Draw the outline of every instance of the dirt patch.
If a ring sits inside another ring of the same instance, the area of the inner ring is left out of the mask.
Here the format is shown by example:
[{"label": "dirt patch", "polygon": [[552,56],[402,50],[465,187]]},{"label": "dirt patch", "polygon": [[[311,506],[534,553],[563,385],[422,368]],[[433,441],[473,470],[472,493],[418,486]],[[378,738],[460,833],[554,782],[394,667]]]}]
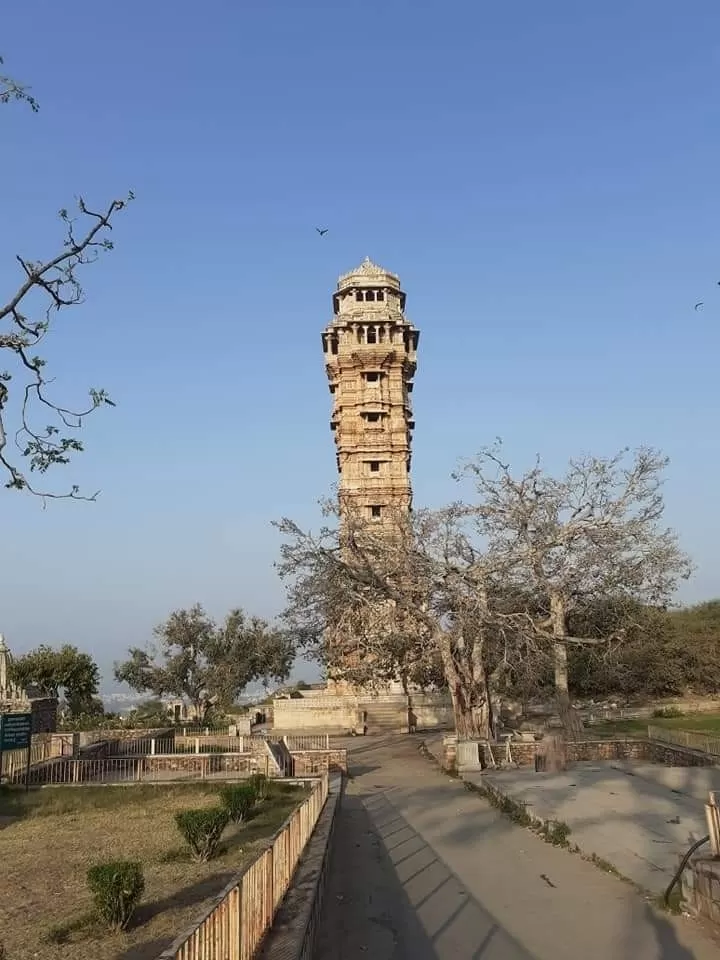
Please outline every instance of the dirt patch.
[{"label": "dirt patch", "polygon": [[[230,826],[223,837],[221,855],[205,865],[189,861],[173,818],[176,810],[217,804],[218,784],[176,786],[79,788],[11,795],[0,796],[0,815],[5,815],[0,833],[0,861],[2,868],[0,907],[0,935],[10,960],[53,960],[72,956],[74,960],[152,960],[189,926],[207,900],[217,895],[247,861],[253,858],[262,842],[274,833],[305,794],[301,789],[284,787],[258,808],[258,813],[246,826]],[[92,901],[85,883],[87,868],[100,861],[118,858],[142,861],[147,889],[130,930],[120,935],[108,935],[92,920]]]}]

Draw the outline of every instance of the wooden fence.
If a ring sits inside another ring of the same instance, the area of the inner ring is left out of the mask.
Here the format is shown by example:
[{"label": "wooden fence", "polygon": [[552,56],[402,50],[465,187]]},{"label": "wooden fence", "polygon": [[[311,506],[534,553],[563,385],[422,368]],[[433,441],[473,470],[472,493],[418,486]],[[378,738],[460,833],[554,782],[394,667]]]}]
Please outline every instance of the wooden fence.
[{"label": "wooden fence", "polygon": [[314,829],[327,798],[329,786],[328,775],[313,784],[310,796],[296,809],[258,857],[233,881],[188,933],[181,936],[158,960],[252,960],[261,941],[271,926],[276,911],[289,887],[300,856]]},{"label": "wooden fence", "polygon": [[648,725],[648,738],[670,744],[700,751],[720,758],[720,738],[707,733]]}]

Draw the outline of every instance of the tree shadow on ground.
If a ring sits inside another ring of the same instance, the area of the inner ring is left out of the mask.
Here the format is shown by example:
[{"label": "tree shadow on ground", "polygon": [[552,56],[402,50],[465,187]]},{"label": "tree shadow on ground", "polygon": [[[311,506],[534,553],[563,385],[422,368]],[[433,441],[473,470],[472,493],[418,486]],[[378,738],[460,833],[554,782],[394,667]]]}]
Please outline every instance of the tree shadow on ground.
[{"label": "tree shadow on ground", "polygon": [[354,764],[348,764],[348,778],[351,779],[370,773],[378,769],[378,765],[362,764]]},{"label": "tree shadow on ground", "polygon": [[165,938],[158,938],[144,943],[131,946],[119,953],[115,955],[115,960],[157,960],[157,957],[172,943],[173,937],[167,937]]},{"label": "tree shadow on ground", "polygon": [[645,909],[645,921],[653,928],[658,946],[658,960],[694,960],[695,954],[680,943],[675,929],[667,920],[646,904]]},{"label": "tree shadow on ground", "polygon": [[459,880],[389,802],[383,793],[345,794],[338,816],[330,871],[324,898],[315,960],[337,960],[338,944],[342,944],[344,957],[372,956],[400,960],[450,960],[460,957],[477,960],[535,960],[466,890]]},{"label": "tree shadow on ground", "polygon": [[130,929],[132,931],[146,924],[155,917],[168,910],[181,909],[191,906],[200,904],[209,898],[218,895],[231,881],[236,874],[230,871],[224,871],[207,877],[164,898],[140,905],[135,912]]}]

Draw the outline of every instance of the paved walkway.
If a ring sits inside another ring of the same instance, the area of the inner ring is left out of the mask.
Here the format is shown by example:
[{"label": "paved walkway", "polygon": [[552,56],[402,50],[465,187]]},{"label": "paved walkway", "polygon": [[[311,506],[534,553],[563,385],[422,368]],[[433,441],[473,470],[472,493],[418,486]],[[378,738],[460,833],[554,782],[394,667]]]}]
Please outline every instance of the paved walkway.
[{"label": "paved walkway", "polygon": [[[667,888],[682,857],[692,843],[707,833],[704,803],[694,797],[674,792],[672,788],[654,777],[655,770],[645,764],[623,764],[577,763],[565,772],[536,774],[532,769],[507,770],[484,774],[466,773],[463,778],[476,783],[487,780],[505,795],[525,805],[530,814],[544,820],[553,819],[565,822],[571,829],[570,839],[587,855],[596,854],[613,865],[622,874],[652,893],[660,894]],[[659,768],[659,773],[677,773],[690,778],[694,770],[703,775],[703,768]]]},{"label": "paved walkway", "polygon": [[368,738],[353,746],[349,761],[354,779],[349,782],[337,826],[333,859],[327,886],[315,960],[578,960],[718,960],[720,947],[694,922],[657,913],[631,887],[566,851],[551,846],[506,819],[461,784],[444,776],[418,754],[415,737]]}]

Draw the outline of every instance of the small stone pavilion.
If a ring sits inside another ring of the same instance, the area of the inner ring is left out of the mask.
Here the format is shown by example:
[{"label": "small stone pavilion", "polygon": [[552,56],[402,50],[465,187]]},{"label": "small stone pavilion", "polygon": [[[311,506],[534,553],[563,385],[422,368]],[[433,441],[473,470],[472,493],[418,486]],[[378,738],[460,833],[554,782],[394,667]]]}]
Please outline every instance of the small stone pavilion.
[{"label": "small stone pavilion", "polygon": [[9,713],[32,713],[32,734],[56,732],[58,704],[57,698],[44,696],[30,687],[26,690],[14,683],[10,679],[10,670],[11,654],[4,637],[0,633],[0,714]]}]

